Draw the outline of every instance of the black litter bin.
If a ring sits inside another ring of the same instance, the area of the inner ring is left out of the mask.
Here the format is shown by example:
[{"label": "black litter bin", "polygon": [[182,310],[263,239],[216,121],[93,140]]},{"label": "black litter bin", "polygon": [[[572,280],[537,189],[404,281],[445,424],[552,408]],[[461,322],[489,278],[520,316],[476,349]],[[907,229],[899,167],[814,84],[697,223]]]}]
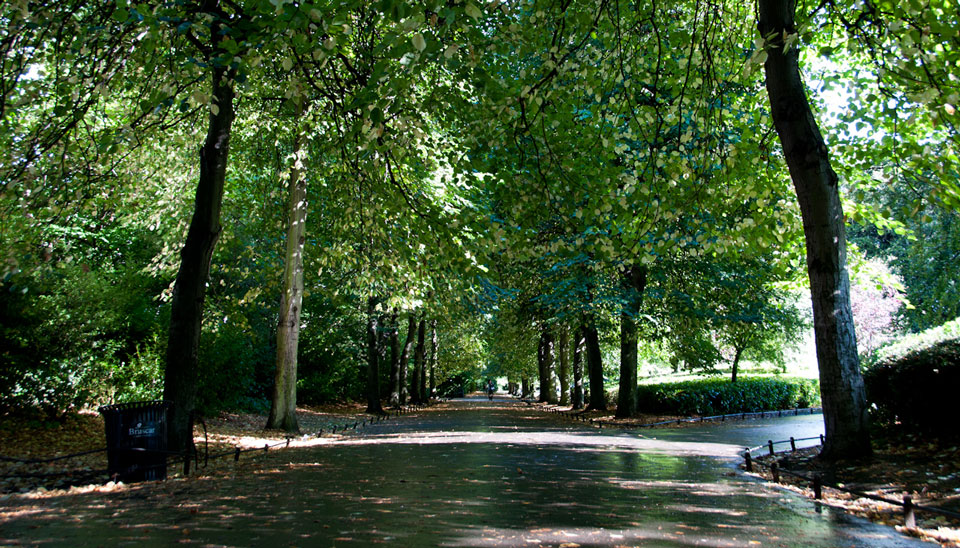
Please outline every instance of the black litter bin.
[{"label": "black litter bin", "polygon": [[111,475],[116,475],[119,480],[127,483],[140,481],[166,479],[167,439],[167,411],[170,403],[162,401],[144,401],[123,403],[99,407],[99,411],[104,418],[107,446],[108,468]]}]

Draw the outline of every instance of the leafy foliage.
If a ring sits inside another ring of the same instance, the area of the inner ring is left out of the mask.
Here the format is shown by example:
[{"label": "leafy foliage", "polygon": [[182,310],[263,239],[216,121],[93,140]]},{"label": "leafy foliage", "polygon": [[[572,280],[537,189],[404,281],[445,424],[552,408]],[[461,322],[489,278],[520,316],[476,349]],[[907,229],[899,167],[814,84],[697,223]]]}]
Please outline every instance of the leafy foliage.
[{"label": "leafy foliage", "polygon": [[[5,246],[2,288],[0,405],[58,411],[95,402],[156,397],[171,281],[185,234],[202,119],[221,110],[206,90],[211,67],[222,69],[237,97],[219,244],[213,255],[200,350],[201,408],[262,408],[272,378],[276,305],[283,258],[283,182],[290,172],[293,135],[303,135],[302,166],[310,209],[304,247],[305,282],[299,372],[303,402],[321,403],[360,396],[364,353],[361,302],[374,295],[383,303],[380,312],[423,313],[440,323],[438,375],[470,378],[478,367],[512,378],[532,376],[539,326],[598,325],[608,381],[616,376],[616,324],[628,301],[638,302],[641,337],[664,343],[674,364],[705,371],[742,356],[779,362],[803,321],[788,292],[797,283],[801,227],[780,153],[770,142],[770,118],[753,65],[765,52],[751,44],[752,10],[743,3],[672,0],[623,8],[618,2],[416,3],[403,0],[326,2],[271,0],[219,3],[53,2],[7,2],[0,9],[0,230]],[[870,236],[909,283],[907,321],[916,329],[957,315],[955,191],[955,84],[950,22],[942,10],[904,9],[888,2],[861,18],[845,20],[845,12],[812,14],[822,31],[793,36],[843,60],[847,88],[859,91],[843,127],[870,125],[879,138],[837,128],[835,138],[856,198],[853,219],[885,230]],[[618,277],[637,265],[650,270],[643,296],[623,290]],[[873,17],[884,24],[860,28]]]},{"label": "leafy foliage", "polygon": [[955,389],[960,381],[960,319],[945,325],[917,335],[908,335],[901,341],[883,350],[883,356],[878,362],[868,368],[864,375],[869,400],[875,407],[875,416],[882,422],[900,424],[938,435],[959,436],[960,432],[956,422],[949,418],[955,416]]}]

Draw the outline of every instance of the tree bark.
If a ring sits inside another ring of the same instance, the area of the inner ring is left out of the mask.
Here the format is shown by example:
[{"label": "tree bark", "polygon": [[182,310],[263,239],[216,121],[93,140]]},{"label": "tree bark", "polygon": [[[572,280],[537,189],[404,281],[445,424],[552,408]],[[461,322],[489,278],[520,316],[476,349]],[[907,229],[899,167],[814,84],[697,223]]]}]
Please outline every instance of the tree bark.
[{"label": "tree bark", "polygon": [[411,354],[417,326],[415,312],[410,312],[408,318],[408,326],[407,335],[401,352],[399,368],[399,376],[400,396],[399,401],[400,405],[406,404],[410,398],[410,394],[407,383],[409,359]]},{"label": "tree bark", "polygon": [[426,355],[426,320],[424,315],[420,322],[418,329],[417,360],[419,364],[420,385],[419,389],[420,403],[425,404],[429,402],[429,396],[427,392],[427,378]]},{"label": "tree bark", "polygon": [[425,319],[420,319],[417,325],[417,335],[416,344],[414,352],[413,373],[411,381],[411,402],[415,404],[420,404],[424,403],[423,387],[424,387],[423,371],[425,336]]},{"label": "tree bark", "polygon": [[169,413],[168,448],[172,451],[186,452],[192,448],[192,416],[196,406],[198,371],[198,354],[203,308],[212,255],[221,232],[220,218],[231,131],[234,115],[234,91],[232,87],[232,71],[222,68],[212,68],[212,96],[218,108],[217,114],[210,113],[205,141],[200,151],[200,172],[196,191],[194,211],[184,246],[181,251],[181,260],[173,291],[164,376],[164,399],[170,403]]},{"label": "tree bark", "polygon": [[401,382],[400,375],[401,348],[399,338],[398,314],[395,309],[390,316],[389,338],[390,350],[390,392],[388,405],[392,407],[398,407],[400,403]]},{"label": "tree bark", "polygon": [[584,406],[583,365],[583,359],[584,345],[585,341],[583,328],[581,327],[576,330],[574,335],[573,362],[573,380],[572,405],[573,409],[582,409]]},{"label": "tree bark", "polygon": [[599,342],[599,334],[594,324],[591,322],[582,327],[584,334],[588,373],[590,385],[588,409],[595,410],[607,410],[604,384],[602,358]]},{"label": "tree bark", "polygon": [[732,363],[732,367],[731,382],[735,383],[737,380],[739,362],[743,351],[745,346],[737,345],[735,348],[735,353],[734,358]]},{"label": "tree bark", "polygon": [[382,414],[383,412],[380,401],[379,378],[379,361],[378,334],[378,316],[376,310],[378,299],[372,295],[368,297],[366,334],[367,338],[367,381],[366,385],[367,405],[366,413]]},{"label": "tree bark", "polygon": [[545,382],[544,377],[546,377],[543,372],[543,368],[545,360],[544,355],[547,351],[543,347],[547,345],[544,339],[544,332],[540,331],[540,340],[537,341],[537,383],[540,388],[540,396],[537,401],[542,402],[548,401],[544,397],[543,390],[543,386]]},{"label": "tree bark", "polygon": [[638,352],[638,339],[637,318],[642,302],[642,298],[646,283],[647,275],[646,268],[634,265],[624,269],[621,275],[621,284],[624,295],[624,304],[621,312],[620,361],[620,376],[616,417],[620,418],[635,417],[638,412],[637,387]]},{"label": "tree bark", "polygon": [[561,326],[558,344],[559,350],[559,374],[558,372],[560,388],[559,404],[565,406],[570,404],[569,383],[570,366],[569,361],[569,341],[568,330],[566,326]]},{"label": "tree bark", "polygon": [[532,391],[532,386],[531,388],[529,380],[525,375],[521,380],[521,398],[527,398],[531,395]]},{"label": "tree bark", "polygon": [[541,344],[542,350],[541,355],[540,378],[540,392],[539,401],[553,404],[557,403],[557,398],[553,380],[555,359],[555,342],[553,333],[549,326],[543,326],[541,333]]},{"label": "tree bark", "polygon": [[277,352],[275,381],[271,408],[266,429],[281,429],[287,432],[299,432],[296,410],[296,397],[298,346],[303,290],[303,254],[305,239],[305,225],[307,213],[306,182],[300,157],[303,134],[297,130],[293,144],[293,161],[288,182],[288,209],[289,223],[287,231],[286,248],[284,263],[283,285],[277,334]]},{"label": "tree bark", "polygon": [[429,385],[428,400],[436,395],[436,369],[438,357],[438,345],[437,320],[433,319],[431,322],[431,346],[429,364],[429,378],[430,376]]},{"label": "tree bark", "polygon": [[803,221],[814,318],[814,325],[826,437],[821,457],[830,460],[862,457],[871,453],[864,383],[861,376],[850,299],[850,287],[846,264],[846,244],[844,218],[839,194],[838,177],[830,165],[827,149],[809,105],[799,70],[797,47],[784,51],[784,37],[796,33],[794,18],[796,0],[760,0],[759,29],[767,41],[768,58],[765,62],[766,84],[772,114],[797,195]]}]

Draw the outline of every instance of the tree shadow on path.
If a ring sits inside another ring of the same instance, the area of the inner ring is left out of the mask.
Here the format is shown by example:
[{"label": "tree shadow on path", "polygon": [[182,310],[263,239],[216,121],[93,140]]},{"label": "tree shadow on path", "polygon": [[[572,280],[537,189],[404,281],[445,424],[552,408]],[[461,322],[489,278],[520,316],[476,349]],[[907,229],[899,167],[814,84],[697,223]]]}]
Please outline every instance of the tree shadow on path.
[{"label": "tree shadow on path", "polygon": [[734,472],[728,446],[651,440],[632,435],[611,435],[534,413],[511,401],[458,401],[390,423],[382,423],[343,440],[314,447],[272,453],[220,469],[208,476],[126,486],[110,490],[11,496],[0,502],[0,544],[95,546],[188,544],[226,546],[364,545],[382,543],[406,546],[628,546],[907,546],[916,544],[886,528],[852,526],[846,515],[815,511],[813,505],[745,479]]}]

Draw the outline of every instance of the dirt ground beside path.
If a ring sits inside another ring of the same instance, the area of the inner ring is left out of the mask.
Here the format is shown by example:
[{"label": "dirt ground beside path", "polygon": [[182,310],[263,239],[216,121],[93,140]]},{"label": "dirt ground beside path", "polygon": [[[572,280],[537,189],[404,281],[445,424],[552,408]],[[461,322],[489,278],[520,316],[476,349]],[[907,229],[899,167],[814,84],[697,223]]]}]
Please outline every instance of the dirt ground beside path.
[{"label": "dirt ground beside path", "polygon": [[[767,464],[776,460],[781,469],[803,474],[807,478],[819,473],[825,482],[860,492],[894,500],[902,500],[904,495],[910,495],[916,505],[933,507],[960,513],[960,448],[949,444],[930,443],[910,437],[877,440],[873,457],[863,461],[825,463],[816,458],[819,448],[810,448],[791,453],[764,456],[757,460]],[[906,533],[950,547],[960,547],[960,520],[922,511],[916,512],[916,528],[903,528],[903,512],[901,507],[827,487],[823,489],[823,498],[826,503],[881,524],[892,526]],[[813,490],[806,480],[788,474],[781,474],[781,482],[791,490],[812,498]],[[757,467],[755,474],[768,481],[774,481],[768,467]]]},{"label": "dirt ground beside path", "polygon": [[[100,449],[106,446],[103,418],[93,410],[67,416],[61,422],[9,417],[0,418],[0,494],[30,492],[38,489],[47,490],[86,485],[104,485],[110,480],[106,475],[95,473],[107,469],[106,452],[100,452],[47,463],[25,463],[1,458],[6,457],[27,460],[34,459],[41,460]],[[257,448],[282,442],[287,438],[283,432],[263,430],[267,418],[265,414],[226,412],[205,419],[206,431],[200,423],[195,430],[195,440],[200,451],[208,450],[212,453],[227,451],[237,447],[242,449]],[[333,427],[370,419],[361,404],[337,404],[298,408],[298,419],[303,434],[314,434],[323,429],[327,438]],[[167,471],[172,476],[176,476],[178,467],[174,466]],[[291,445],[303,445],[295,437]]]}]

